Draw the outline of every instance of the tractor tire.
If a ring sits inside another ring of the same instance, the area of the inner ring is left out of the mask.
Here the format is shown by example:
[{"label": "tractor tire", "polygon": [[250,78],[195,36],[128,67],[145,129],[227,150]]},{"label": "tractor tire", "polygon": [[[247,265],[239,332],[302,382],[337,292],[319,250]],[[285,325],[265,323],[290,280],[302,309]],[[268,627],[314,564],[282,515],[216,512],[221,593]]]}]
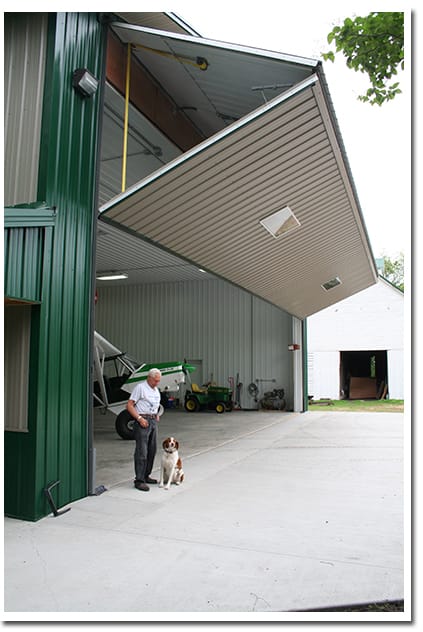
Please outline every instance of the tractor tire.
[{"label": "tractor tire", "polygon": [[225,403],[223,402],[217,402],[215,406],[215,411],[219,414],[221,414],[225,412],[226,408]]},{"label": "tractor tire", "polygon": [[227,402],[225,402],[225,408],[226,412],[232,412],[232,411],[234,407],[234,403],[231,401]]},{"label": "tractor tire", "polygon": [[117,417],[115,423],[115,427],[116,431],[122,439],[127,440],[134,440],[134,436],[133,425],[135,421],[128,411],[124,409]]},{"label": "tractor tire", "polygon": [[186,411],[191,413],[198,412],[200,409],[200,405],[198,401],[195,397],[188,397],[185,402],[184,406]]}]

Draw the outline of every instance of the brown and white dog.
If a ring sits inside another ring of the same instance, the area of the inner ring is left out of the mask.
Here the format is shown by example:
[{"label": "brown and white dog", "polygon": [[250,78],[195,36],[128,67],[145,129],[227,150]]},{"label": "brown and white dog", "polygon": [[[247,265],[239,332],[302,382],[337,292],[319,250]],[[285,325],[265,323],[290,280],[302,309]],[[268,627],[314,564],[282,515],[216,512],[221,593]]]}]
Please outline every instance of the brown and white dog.
[{"label": "brown and white dog", "polygon": [[173,437],[168,437],[162,442],[163,452],[161,462],[161,467],[159,487],[163,487],[168,490],[172,482],[178,485],[184,481],[184,473],[182,467],[182,462],[178,452],[179,444],[177,440]]}]

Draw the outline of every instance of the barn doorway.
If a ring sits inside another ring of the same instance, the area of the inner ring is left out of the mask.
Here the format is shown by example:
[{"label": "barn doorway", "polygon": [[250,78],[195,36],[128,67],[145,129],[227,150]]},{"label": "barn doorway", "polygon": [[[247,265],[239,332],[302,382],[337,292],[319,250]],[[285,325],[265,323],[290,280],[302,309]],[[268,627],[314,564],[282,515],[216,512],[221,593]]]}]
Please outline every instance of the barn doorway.
[{"label": "barn doorway", "polygon": [[388,384],[387,379],[388,373],[387,354],[386,350],[368,351],[340,351],[340,373],[341,399],[377,399],[386,398],[388,394]]}]

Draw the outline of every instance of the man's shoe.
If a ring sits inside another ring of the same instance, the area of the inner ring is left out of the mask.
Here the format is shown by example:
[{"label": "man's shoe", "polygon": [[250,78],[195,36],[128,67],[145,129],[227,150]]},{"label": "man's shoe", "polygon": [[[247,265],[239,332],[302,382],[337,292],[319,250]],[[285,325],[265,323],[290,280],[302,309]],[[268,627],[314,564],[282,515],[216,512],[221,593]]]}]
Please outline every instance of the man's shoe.
[{"label": "man's shoe", "polygon": [[147,477],[146,478],[146,483],[153,484],[157,484],[158,480],[153,478]]},{"label": "man's shoe", "polygon": [[137,482],[137,480],[134,484],[135,488],[141,491],[149,491],[149,488],[147,484],[143,482]]}]

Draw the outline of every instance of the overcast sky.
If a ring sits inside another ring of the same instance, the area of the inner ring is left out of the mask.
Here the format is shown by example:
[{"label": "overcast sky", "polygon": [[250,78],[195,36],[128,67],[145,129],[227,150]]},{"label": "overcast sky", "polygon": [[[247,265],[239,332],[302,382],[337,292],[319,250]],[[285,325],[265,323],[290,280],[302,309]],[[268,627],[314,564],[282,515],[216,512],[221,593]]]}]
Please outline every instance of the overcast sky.
[{"label": "overcast sky", "polygon": [[[359,102],[356,97],[369,87],[364,75],[347,69],[342,54],[337,54],[335,63],[324,62],[324,69],[338,120],[374,255],[378,257],[384,254],[394,258],[400,251],[408,253],[411,215],[411,175],[410,144],[411,124],[409,78],[408,72],[401,72],[399,76],[403,93],[381,107]],[[341,24],[346,17],[365,15],[378,8],[374,2],[314,3],[310,4],[264,0],[259,3],[237,2],[197,2],[174,0],[171,10],[183,18],[204,37],[307,57],[320,58],[322,51],[328,50],[326,36],[335,24]],[[382,10],[409,11],[412,7],[407,3],[397,1],[392,8],[385,2]]]}]

